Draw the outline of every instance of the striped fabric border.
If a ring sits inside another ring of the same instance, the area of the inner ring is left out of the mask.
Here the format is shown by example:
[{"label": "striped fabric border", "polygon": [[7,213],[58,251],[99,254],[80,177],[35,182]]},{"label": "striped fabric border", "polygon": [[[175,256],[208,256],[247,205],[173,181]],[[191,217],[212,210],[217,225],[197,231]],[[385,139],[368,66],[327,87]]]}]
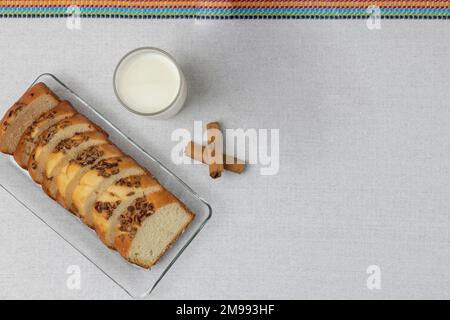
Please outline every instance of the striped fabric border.
[{"label": "striped fabric border", "polygon": [[209,19],[357,19],[366,18],[375,15],[385,19],[450,19],[450,1],[236,1],[187,1],[183,0],[171,1],[140,1],[86,0],[82,1],[46,0],[35,1],[31,0],[0,0],[0,17],[33,17],[37,18],[54,17],[65,17],[73,15],[89,18],[133,18],[137,19],[152,18],[186,18]]}]

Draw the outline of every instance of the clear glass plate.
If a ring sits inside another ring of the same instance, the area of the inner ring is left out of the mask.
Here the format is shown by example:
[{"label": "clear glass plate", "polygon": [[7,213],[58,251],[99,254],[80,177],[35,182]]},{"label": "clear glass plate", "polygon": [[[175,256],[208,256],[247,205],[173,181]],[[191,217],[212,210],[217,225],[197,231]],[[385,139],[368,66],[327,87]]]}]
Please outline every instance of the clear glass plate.
[{"label": "clear glass plate", "polygon": [[143,298],[150,294],[166,273],[210,218],[212,214],[211,206],[180,179],[157,160],[140,147],[52,74],[42,74],[32,83],[43,82],[62,99],[69,100],[77,110],[102,127],[110,135],[110,139],[124,151],[149,170],[160,182],[164,186],[186,204],[189,209],[196,214],[195,219],[173,246],[151,270],[141,268],[127,262],[116,252],[105,247],[94,232],[83,224],[78,219],[45,195],[40,186],[33,182],[26,171],[20,168],[10,156],[0,154],[0,185],[19,202],[48,226],[96,266],[113,281],[134,298]]}]

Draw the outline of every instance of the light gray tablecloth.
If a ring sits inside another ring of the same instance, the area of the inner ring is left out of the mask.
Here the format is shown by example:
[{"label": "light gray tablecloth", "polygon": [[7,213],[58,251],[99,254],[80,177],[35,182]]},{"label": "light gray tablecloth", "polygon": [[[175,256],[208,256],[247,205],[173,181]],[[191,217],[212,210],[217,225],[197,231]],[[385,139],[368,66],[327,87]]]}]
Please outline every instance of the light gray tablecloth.
[{"label": "light gray tablecloth", "polygon": [[[450,286],[449,220],[450,204],[450,28],[447,22],[413,21],[382,21],[382,30],[368,30],[364,21],[242,21],[210,22],[182,21],[82,20],[82,30],[67,30],[65,20],[9,20],[0,20],[0,110],[2,114],[39,73],[52,72],[83,96],[142,146],[163,161],[214,206],[214,217],[161,283],[151,297],[159,298],[449,298]],[[0,192],[2,227],[0,234],[0,298],[129,298],[122,290],[5,193]],[[253,166],[242,176],[229,175],[212,182],[203,166],[175,166],[170,159],[170,133],[179,126],[192,130],[194,120],[220,120],[226,128],[280,128],[280,172],[274,176],[260,176],[258,166]],[[120,107],[113,94],[112,75],[116,63],[127,51],[140,46],[157,46],[172,53],[184,69],[189,85],[189,99],[185,108],[177,117],[168,121],[157,121],[132,115]],[[81,266],[81,290],[67,290],[67,268],[71,265]],[[369,290],[366,284],[370,264],[381,269],[381,290]]]}]

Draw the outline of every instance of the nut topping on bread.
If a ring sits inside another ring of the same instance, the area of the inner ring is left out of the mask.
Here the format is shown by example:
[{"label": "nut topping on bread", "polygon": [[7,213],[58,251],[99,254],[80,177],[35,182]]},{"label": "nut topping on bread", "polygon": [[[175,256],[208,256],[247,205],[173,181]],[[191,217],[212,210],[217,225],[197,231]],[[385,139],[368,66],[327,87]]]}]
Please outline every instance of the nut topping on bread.
[{"label": "nut topping on bread", "polygon": [[[17,115],[26,105],[25,103],[17,102],[14,106],[16,107],[8,113],[7,118],[11,118]],[[9,124],[8,120],[5,120],[4,124],[7,125]]]},{"label": "nut topping on bread", "polygon": [[111,216],[114,210],[120,205],[122,201],[120,200],[113,202],[105,202],[97,201],[94,208],[95,208],[96,211],[101,214],[107,219],[109,219]]},{"label": "nut topping on bread", "polygon": [[124,258],[131,262],[147,268],[152,267],[160,258],[164,253],[181,235],[194,218],[194,216],[177,198],[165,190],[149,194],[144,198],[123,211],[115,228],[114,237],[114,246]]},{"label": "nut topping on bread", "polygon": [[39,143],[46,144],[49,142],[56,133],[58,129],[57,127],[50,127],[45,133],[39,137]]},{"label": "nut topping on bread", "polygon": [[146,201],[146,197],[142,197],[137,199],[136,199],[134,203],[128,207],[126,211],[120,215],[119,220],[120,225],[119,230],[123,232],[129,232],[134,235],[136,233],[137,229],[143,223],[144,219],[148,217],[155,212],[153,204]]},{"label": "nut topping on bread", "polygon": [[115,146],[111,144],[103,144],[90,148],[86,149],[82,152],[74,159],[73,159],[62,169],[60,174],[56,177],[58,189],[61,195],[59,199],[60,204],[67,208],[72,208],[72,197],[74,191],[79,184],[81,179],[86,172],[90,171],[92,165],[93,165],[104,159],[115,158],[123,155],[123,153]]},{"label": "nut topping on bread", "polygon": [[99,149],[98,146],[93,146],[83,151],[79,154],[78,154],[76,158],[72,160],[74,162],[84,167],[85,166],[91,165],[93,164],[104,155],[104,151]]},{"label": "nut topping on bread", "polygon": [[79,139],[75,140],[71,138],[68,138],[64,139],[55,147],[54,152],[61,152],[65,153],[69,150],[78,146],[89,139],[89,135],[83,133],[79,135]]},{"label": "nut topping on bread", "polygon": [[[93,225],[100,239],[110,248],[114,248],[114,234],[115,226],[118,224],[120,215],[129,207],[133,205],[137,198],[141,198],[151,193],[160,191],[163,189],[156,180],[148,174],[125,177],[119,180],[118,180],[97,198],[97,202],[109,203],[108,208],[113,210],[112,212],[107,214],[100,212],[95,207],[92,213]],[[119,202],[118,206],[114,205]]]},{"label": "nut topping on bread", "polygon": [[98,130],[97,126],[88,119],[80,114],[76,114],[55,124],[40,135],[40,141],[36,146],[31,154],[30,161],[28,168],[30,175],[36,183],[42,183],[44,176],[44,171],[50,156],[54,149],[62,140],[73,137],[74,135],[83,133],[84,132],[98,132],[99,134],[103,134],[103,132]]},{"label": "nut topping on bread", "polygon": [[102,160],[91,168],[95,170],[98,172],[98,175],[106,178],[119,173],[119,163],[122,162],[122,158],[117,158],[113,159],[108,159]]},{"label": "nut topping on bread", "polygon": [[116,185],[121,186],[125,186],[130,187],[137,188],[141,187],[141,177],[139,176],[130,176],[132,177],[123,178],[116,182]]},{"label": "nut topping on bread", "polygon": [[22,168],[27,169],[30,156],[35,147],[39,142],[39,136],[46,130],[54,125],[58,122],[73,116],[78,112],[66,101],[62,101],[56,106],[40,116],[38,120],[33,123],[23,134],[13,154],[16,161]]},{"label": "nut topping on bread", "polygon": [[52,198],[56,199],[58,192],[57,184],[55,179],[66,165],[81,152],[92,146],[107,144],[109,142],[103,132],[91,131],[87,132],[78,133],[68,138],[63,139],[58,143],[50,154],[47,161],[44,178],[42,185],[45,192]]},{"label": "nut topping on bread", "polygon": [[129,157],[124,156],[115,158],[104,159],[93,165],[89,171],[84,174],[76,188],[74,189],[72,197],[73,202],[73,206],[77,207],[78,211],[84,222],[90,226],[92,226],[92,211],[95,205],[95,202],[100,200],[99,196],[120,179],[135,175],[140,175],[145,174],[145,170],[137,164],[134,160]]}]

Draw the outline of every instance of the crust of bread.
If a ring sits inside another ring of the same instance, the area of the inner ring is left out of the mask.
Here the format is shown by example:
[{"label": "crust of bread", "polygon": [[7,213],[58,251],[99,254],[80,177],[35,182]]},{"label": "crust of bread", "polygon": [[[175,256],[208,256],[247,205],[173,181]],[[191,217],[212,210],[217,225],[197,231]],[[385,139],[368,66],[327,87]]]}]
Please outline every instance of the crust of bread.
[{"label": "crust of bread", "polygon": [[23,111],[38,97],[42,95],[47,94],[53,97],[57,102],[59,99],[44,83],[37,83],[26,91],[22,96],[5,114],[1,120],[0,125],[0,152],[11,154],[15,151],[7,150],[6,146],[3,140],[5,137],[7,131],[14,122]]},{"label": "crust of bread", "polygon": [[51,126],[55,124],[58,119],[60,121],[68,118],[73,116],[77,113],[75,109],[66,101],[61,101],[57,106],[51,109],[42,115],[36,122],[25,131],[20,140],[14,153],[13,154],[16,161],[22,168],[27,169],[28,167],[28,162],[30,154],[36,145],[37,139],[40,134]]},{"label": "crust of bread", "polygon": [[66,209],[64,205],[63,206],[64,200],[59,192],[56,193],[55,201],[59,204]]}]

